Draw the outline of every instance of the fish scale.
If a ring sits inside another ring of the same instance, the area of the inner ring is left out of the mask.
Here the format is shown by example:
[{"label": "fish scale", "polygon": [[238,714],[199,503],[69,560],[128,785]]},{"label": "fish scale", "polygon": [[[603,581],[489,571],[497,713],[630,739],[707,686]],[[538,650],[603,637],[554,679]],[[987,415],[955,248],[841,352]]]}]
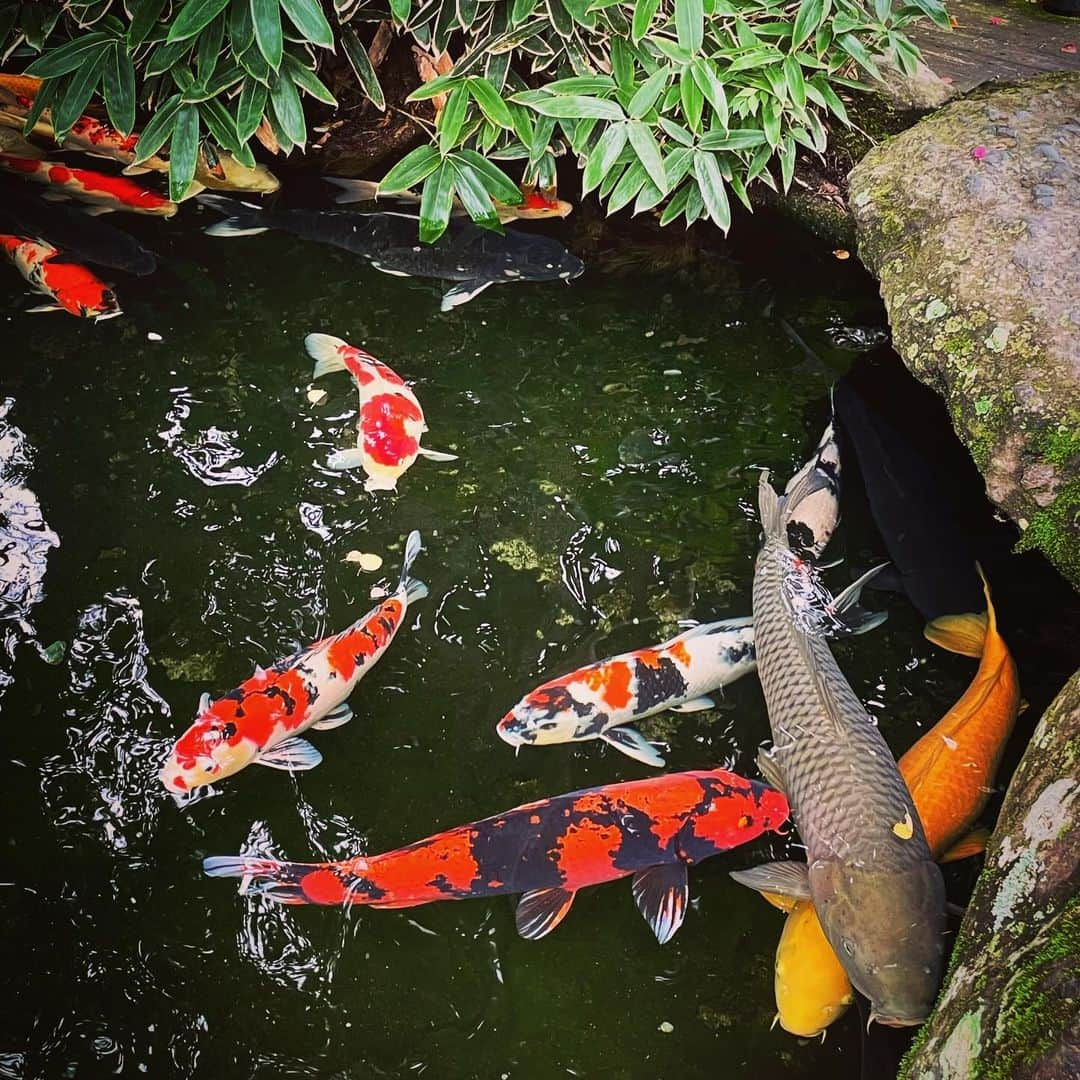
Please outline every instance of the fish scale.
[{"label": "fish scale", "polygon": [[871,1019],[894,1026],[917,1024],[927,1017],[940,981],[944,948],[944,882],[931,854],[918,815],[889,748],[839,668],[824,638],[806,631],[805,622],[826,614],[831,620],[842,606],[821,595],[813,571],[791,553],[787,525],[797,517],[799,504],[821,489],[812,472],[790,485],[782,501],[774,491],[765,472],[759,484],[759,502],[764,539],[755,567],[753,598],[758,664],[774,741],[773,753],[760,761],[764,772],[775,777],[789,799],[794,819],[807,850],[807,863],[736,875],[743,883],[768,890],[770,882],[796,879],[800,884],[789,895],[812,900],[826,935],[853,985],[871,1000]]},{"label": "fish scale", "polygon": [[[753,592],[759,675],[767,704],[774,743],[773,758],[783,771],[786,790],[811,862],[818,857],[845,857],[855,848],[864,853],[871,846],[876,864],[895,869],[930,856],[922,828],[889,747],[840,670],[825,639],[804,633],[792,620],[783,597],[787,544],[770,538],[758,555]],[[839,730],[821,702],[821,694],[830,696],[845,724]],[[909,839],[901,839],[892,830],[910,815],[913,833]],[[807,651],[812,659],[812,669],[804,658]]]}]

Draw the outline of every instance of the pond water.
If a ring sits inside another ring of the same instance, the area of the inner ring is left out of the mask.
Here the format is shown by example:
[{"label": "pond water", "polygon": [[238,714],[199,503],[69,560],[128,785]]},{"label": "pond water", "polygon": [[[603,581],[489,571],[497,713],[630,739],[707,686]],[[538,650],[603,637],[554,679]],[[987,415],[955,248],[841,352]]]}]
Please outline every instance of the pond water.
[{"label": "pond water", "polygon": [[[226,241],[201,235],[194,211],[175,224],[137,223],[164,263],[155,278],[120,283],[124,317],[92,326],[61,315],[29,315],[14,272],[4,271],[2,389],[9,402],[0,447],[18,444],[15,481],[37,496],[35,566],[48,559],[40,603],[32,587],[8,610],[0,672],[4,729],[0,798],[8,831],[0,894],[4,926],[0,1076],[395,1077],[857,1077],[860,1027],[854,1010],[820,1044],[770,1029],[778,913],[729,879],[726,871],[784,854],[782,838],[718,857],[691,871],[692,912],[671,944],[660,948],[633,906],[627,881],[584,892],[559,930],[538,943],[519,940],[506,897],[391,911],[280,908],[201,874],[202,856],[253,850],[301,860],[378,852],[533,799],[650,773],[600,744],[513,751],[494,736],[494,721],[533,685],[596,657],[663,639],[678,621],[747,614],[758,529],[752,497],[761,465],[786,478],[815,443],[827,413],[827,388],[884,321],[869,280],[824,252],[748,243],[743,254],[707,253],[675,273],[597,263],[575,284],[494,288],[466,307],[440,316],[437,284],[384,277],[347,254],[274,234]],[[190,721],[203,691],[216,697],[295,646],[344,627],[370,607],[370,587],[397,574],[404,534],[416,527],[427,545],[413,571],[430,586],[388,653],[353,695],[354,723],[313,737],[326,760],[303,776],[252,767],[185,812],[175,808],[154,779],[164,750]],[[327,471],[328,453],[355,443],[356,390],[347,374],[321,380],[327,400],[312,403],[303,335],[317,329],[365,346],[413,383],[428,417],[430,447],[460,454],[453,464],[418,461],[392,494],[365,494],[360,476]],[[973,673],[970,661],[938,652],[921,637],[921,619],[900,595],[874,595],[891,617],[880,630],[836,647],[842,666],[899,753],[955,700]],[[728,766],[748,774],[769,727],[759,687],[752,676],[728,688],[717,711],[659,719],[645,730],[668,741],[670,769]],[[856,506],[841,529],[837,554],[881,550],[868,519]],[[383,555],[384,569],[370,576],[343,559],[351,549]],[[39,644],[68,643],[62,663],[24,641],[35,626]],[[1064,660],[1039,669],[1050,691]],[[1036,626],[1036,599],[1018,605]]]}]

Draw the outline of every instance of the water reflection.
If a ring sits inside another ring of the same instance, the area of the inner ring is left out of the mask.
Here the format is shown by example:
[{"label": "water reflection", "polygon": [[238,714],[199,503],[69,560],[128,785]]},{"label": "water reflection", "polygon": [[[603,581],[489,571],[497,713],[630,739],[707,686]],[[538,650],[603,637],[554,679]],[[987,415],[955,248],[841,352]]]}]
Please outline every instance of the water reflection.
[{"label": "water reflection", "polygon": [[116,591],[80,613],[69,652],[69,686],[63,700],[63,714],[69,721],[66,752],[43,760],[41,788],[62,846],[75,847],[89,837],[121,854],[138,860],[145,855],[161,805],[161,794],[155,778],[169,741],[158,736],[171,712],[166,701],[149,685],[142,610],[137,599],[124,591]]},{"label": "water reflection", "polygon": [[[58,535],[48,527],[35,493],[25,486],[33,464],[33,452],[23,432],[6,418],[16,403],[12,397],[0,399],[0,698],[13,680],[12,672],[17,646],[23,642],[36,642],[36,631],[29,617],[31,608],[42,599],[49,550],[61,544]],[[45,659],[54,660],[53,651],[46,652],[37,646]]]}]

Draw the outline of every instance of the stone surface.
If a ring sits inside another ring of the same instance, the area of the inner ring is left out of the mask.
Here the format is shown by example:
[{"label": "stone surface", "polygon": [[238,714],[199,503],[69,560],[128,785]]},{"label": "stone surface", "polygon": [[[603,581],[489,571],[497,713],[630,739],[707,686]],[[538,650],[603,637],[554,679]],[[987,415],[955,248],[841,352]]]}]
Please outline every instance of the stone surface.
[{"label": "stone surface", "polygon": [[1012,780],[986,854],[985,864],[959,932],[943,993],[900,1069],[900,1080],[1059,1080],[1080,1075],[1080,836],[1080,674],[1076,673],[1044,714]]},{"label": "stone surface", "polygon": [[1080,586],[1080,238],[1080,73],[1056,73],[1014,85],[982,87],[870,151],[851,173],[849,199],[863,262],[879,278],[897,350],[912,373],[943,395],[956,429],[985,477],[990,498],[1024,530],[1020,547],[1041,549],[1075,586]]}]

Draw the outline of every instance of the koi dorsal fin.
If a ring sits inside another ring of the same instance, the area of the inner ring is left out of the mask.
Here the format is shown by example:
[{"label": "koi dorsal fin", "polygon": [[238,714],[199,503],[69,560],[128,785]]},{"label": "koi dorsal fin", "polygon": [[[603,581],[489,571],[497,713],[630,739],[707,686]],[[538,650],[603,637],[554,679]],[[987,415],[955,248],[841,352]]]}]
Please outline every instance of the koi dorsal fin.
[{"label": "koi dorsal fin", "polygon": [[661,945],[666,944],[674,935],[683,923],[688,903],[688,885],[686,865],[680,861],[647,868],[635,874],[632,883],[632,892],[635,903]]},{"label": "koi dorsal fin", "polygon": [[558,887],[535,890],[523,894],[516,909],[515,920],[517,931],[524,939],[535,940],[541,938],[556,928],[570,910],[576,892]]}]

